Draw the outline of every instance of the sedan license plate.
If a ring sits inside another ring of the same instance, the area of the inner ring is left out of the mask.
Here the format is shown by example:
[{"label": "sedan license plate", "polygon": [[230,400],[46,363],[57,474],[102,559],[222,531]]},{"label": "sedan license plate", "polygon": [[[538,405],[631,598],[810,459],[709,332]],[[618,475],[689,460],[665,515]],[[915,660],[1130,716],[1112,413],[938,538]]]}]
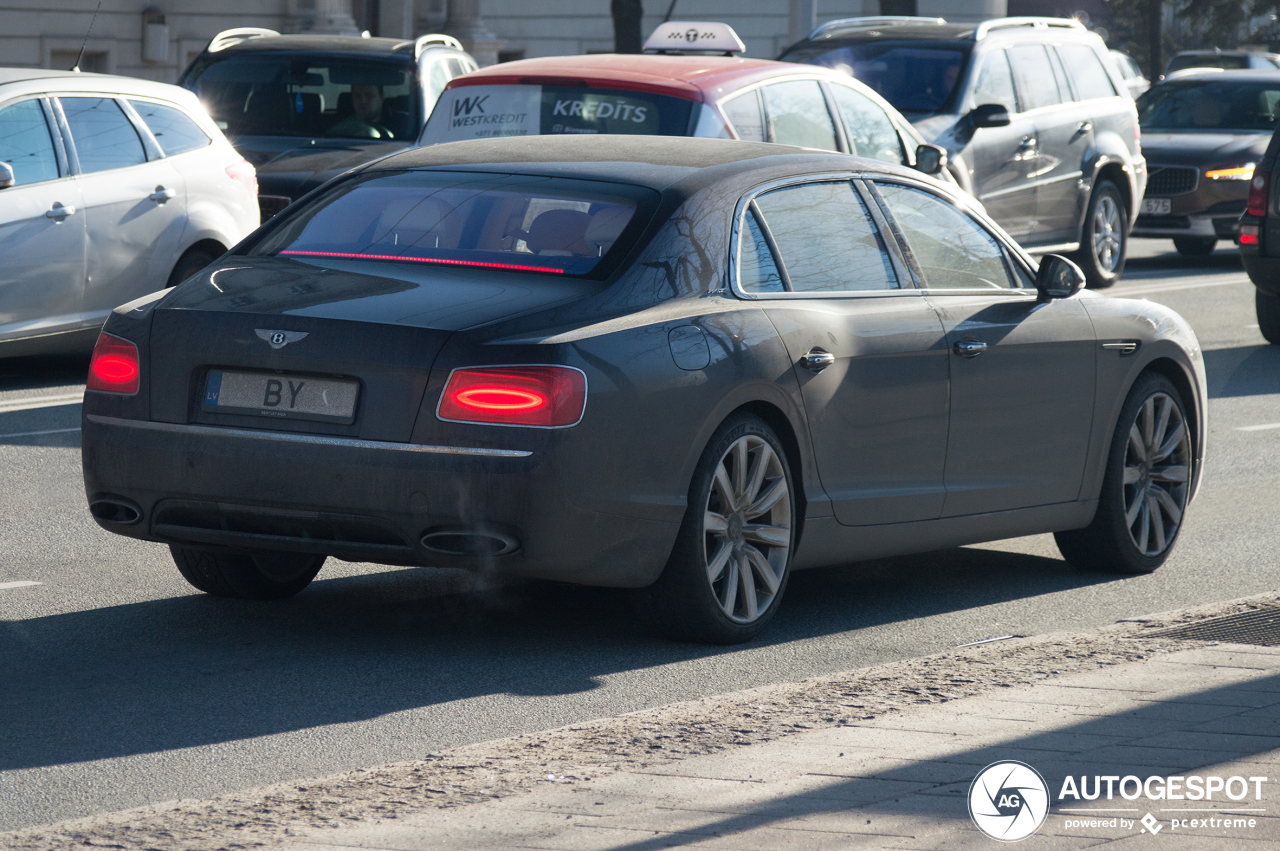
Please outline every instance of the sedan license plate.
[{"label": "sedan license plate", "polygon": [[1151,198],[1143,200],[1142,205],[1141,213],[1147,215],[1168,215],[1171,211],[1171,201],[1167,198]]},{"label": "sedan license plate", "polygon": [[359,382],[277,374],[249,373],[212,370],[208,376],[202,409],[209,412],[243,414],[282,419],[296,419],[347,424],[353,423]]}]

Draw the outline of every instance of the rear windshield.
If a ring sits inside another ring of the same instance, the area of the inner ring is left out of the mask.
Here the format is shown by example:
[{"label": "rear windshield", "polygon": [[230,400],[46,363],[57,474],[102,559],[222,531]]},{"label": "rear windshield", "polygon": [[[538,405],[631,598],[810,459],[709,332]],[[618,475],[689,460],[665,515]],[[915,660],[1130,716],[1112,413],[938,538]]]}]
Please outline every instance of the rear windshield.
[{"label": "rear windshield", "polygon": [[413,141],[421,124],[417,78],[412,62],[366,58],[253,54],[215,59],[193,69],[183,83],[199,96],[214,121],[229,136],[272,136],[317,137]]},{"label": "rear windshield", "polygon": [[1262,82],[1214,81],[1165,82],[1143,94],[1137,101],[1141,130],[1176,132],[1273,131],[1277,124],[1277,105],[1280,101],[1280,81]]},{"label": "rear windshield", "polygon": [[969,44],[948,45],[932,41],[874,41],[831,48],[820,44],[802,45],[781,56],[783,60],[831,67],[849,74],[873,89],[902,113],[933,113],[943,110],[952,98],[969,54]]},{"label": "rear windshield", "polygon": [[577,134],[582,135],[616,134],[682,136],[688,135],[693,102],[682,98],[652,93],[611,89],[528,84],[524,85],[460,86],[447,90],[439,100],[423,131],[421,143],[425,145],[472,139],[515,136]]},{"label": "rear windshield", "polygon": [[251,252],[256,255],[405,262],[425,265],[485,268],[579,276],[601,271],[608,258],[620,256],[641,222],[629,230],[638,206],[657,194],[639,187],[536,176],[455,172],[408,171],[373,175],[343,182],[265,237]]}]

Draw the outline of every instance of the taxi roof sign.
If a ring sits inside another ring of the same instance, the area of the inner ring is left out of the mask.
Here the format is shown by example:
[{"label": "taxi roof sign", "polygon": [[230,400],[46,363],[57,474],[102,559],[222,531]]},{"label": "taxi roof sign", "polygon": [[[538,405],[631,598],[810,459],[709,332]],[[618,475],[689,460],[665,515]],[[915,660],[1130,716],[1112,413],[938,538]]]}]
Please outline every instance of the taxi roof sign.
[{"label": "taxi roof sign", "polygon": [[681,22],[673,21],[658,25],[643,46],[643,52],[675,53],[692,52],[716,52],[728,54],[743,53],[747,48],[734,30],[728,24],[717,22]]}]

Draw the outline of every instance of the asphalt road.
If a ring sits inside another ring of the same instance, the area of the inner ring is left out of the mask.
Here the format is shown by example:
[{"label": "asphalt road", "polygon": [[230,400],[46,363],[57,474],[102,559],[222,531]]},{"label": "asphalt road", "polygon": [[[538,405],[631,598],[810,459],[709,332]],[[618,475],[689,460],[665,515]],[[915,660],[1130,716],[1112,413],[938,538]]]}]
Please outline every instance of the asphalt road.
[{"label": "asphalt road", "polygon": [[112,536],[90,522],[80,478],[78,421],[84,358],[0,361],[0,831],[180,797],[203,797],[242,788],[415,757],[435,750],[706,695],[908,658],[993,636],[1087,629],[1123,618],[1266,592],[1277,588],[1280,485],[1280,347],[1267,347],[1257,329],[1251,287],[1232,248],[1195,261],[1175,255],[1167,242],[1141,241],[1115,294],[1166,302],[1193,322],[1205,350],[1211,391],[1209,458],[1201,491],[1171,561],[1151,577],[1123,578],[1076,573],[1061,560],[1049,535],[794,575],[782,610],[761,640],[740,648],[713,648],[661,642],[638,633],[618,592],[543,585],[484,589],[463,573],[330,563],[307,592],[286,603],[237,602],[199,595],[181,580],[164,547]]}]

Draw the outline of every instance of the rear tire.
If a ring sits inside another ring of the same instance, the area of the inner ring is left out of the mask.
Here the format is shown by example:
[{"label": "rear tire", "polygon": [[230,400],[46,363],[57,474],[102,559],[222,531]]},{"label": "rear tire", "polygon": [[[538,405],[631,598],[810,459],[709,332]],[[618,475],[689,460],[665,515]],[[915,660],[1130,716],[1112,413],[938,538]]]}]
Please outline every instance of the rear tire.
[{"label": "rear tire", "polygon": [[295,596],[310,584],[325,562],[326,556],[297,553],[273,552],[253,555],[233,554],[201,549],[171,546],[171,554],[180,573],[195,588],[211,595],[242,599],[267,600],[282,600]]},{"label": "rear tire", "polygon": [[639,613],[650,630],[668,637],[717,644],[735,644],[753,639],[774,616],[788,583],[790,558],[795,546],[795,501],[793,480],[781,442],[765,422],[752,414],[735,414],[716,430],[697,465],[689,490],[688,507],[670,559],[656,584],[635,593]]},{"label": "rear tire", "polygon": [[1085,273],[1087,287],[1091,289],[1110,288],[1120,278],[1126,259],[1128,228],[1128,216],[1120,190],[1112,181],[1103,179],[1098,181],[1090,198],[1081,234],[1080,247],[1072,257]]},{"label": "rear tire", "polygon": [[166,288],[171,288],[181,283],[215,261],[218,256],[203,246],[193,246],[182,255],[172,271],[166,284]]},{"label": "rear tire", "polygon": [[1097,511],[1091,524],[1083,529],[1054,533],[1058,548],[1067,561],[1079,569],[1122,574],[1148,574],[1162,565],[1175,545],[1189,499],[1194,460],[1186,408],[1177,389],[1165,376],[1149,372],[1139,376],[1124,405],[1111,444]]},{"label": "rear tire", "polygon": [[1271,344],[1280,346],[1280,296],[1271,295],[1258,290],[1255,293],[1255,306],[1260,330],[1265,339]]},{"label": "rear tire", "polygon": [[1209,237],[1183,237],[1173,239],[1174,246],[1179,255],[1201,257],[1211,255],[1216,247],[1217,239]]}]

